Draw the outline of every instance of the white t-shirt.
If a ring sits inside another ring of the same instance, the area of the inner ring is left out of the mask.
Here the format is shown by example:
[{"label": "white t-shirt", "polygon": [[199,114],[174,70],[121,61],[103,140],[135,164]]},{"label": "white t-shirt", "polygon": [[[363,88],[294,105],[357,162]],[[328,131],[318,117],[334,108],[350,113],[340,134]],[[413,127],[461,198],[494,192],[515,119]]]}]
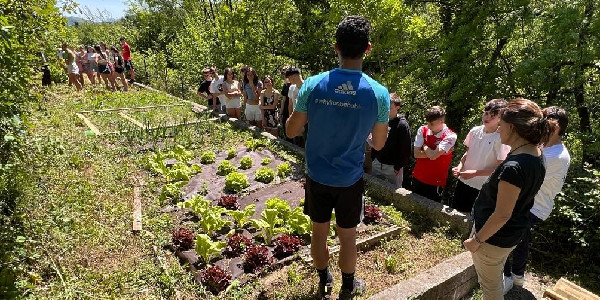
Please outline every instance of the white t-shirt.
[{"label": "white t-shirt", "polygon": [[[219,93],[219,85],[223,85],[222,84],[224,80],[224,76],[219,74],[218,79],[214,79],[212,80],[210,85],[209,88],[210,93]],[[224,105],[227,99],[226,95],[220,95],[218,97],[222,105]]]},{"label": "white t-shirt", "polygon": [[544,220],[548,218],[553,208],[555,198],[562,188],[570,165],[570,156],[566,147],[561,143],[543,149],[543,154],[545,159],[546,173],[543,184],[534,199],[534,204],[530,211],[536,216],[542,220]]},{"label": "white t-shirt", "polygon": [[[478,170],[495,169],[497,165],[498,160],[503,161],[510,150],[510,147],[501,143],[500,134],[496,131],[489,133],[485,133],[485,126],[483,125],[472,128],[464,140],[463,144],[468,147],[466,159],[463,165],[463,170]],[[478,176],[468,179],[459,178],[462,182],[471,187],[476,189],[481,190],[483,184],[489,176]]]},{"label": "white t-shirt", "polygon": [[[442,134],[446,134],[445,138],[439,142],[436,149],[443,149],[447,154],[454,145],[457,139],[457,135],[453,132],[444,124],[442,130],[435,135],[436,138],[441,138]],[[425,126],[421,126],[417,131],[414,144],[414,147],[421,147],[424,145],[423,130]],[[432,135],[432,131],[428,130],[428,135]]]},{"label": "white t-shirt", "polygon": [[289,98],[294,100],[294,104],[298,96],[299,90],[295,84],[292,84],[289,88],[288,95],[287,95]]}]

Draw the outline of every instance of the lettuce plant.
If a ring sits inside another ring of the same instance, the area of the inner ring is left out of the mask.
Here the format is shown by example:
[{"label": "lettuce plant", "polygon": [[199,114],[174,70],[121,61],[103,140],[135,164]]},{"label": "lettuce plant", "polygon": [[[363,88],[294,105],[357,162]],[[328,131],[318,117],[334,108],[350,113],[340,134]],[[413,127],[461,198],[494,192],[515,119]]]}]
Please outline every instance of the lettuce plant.
[{"label": "lettuce plant", "polygon": [[261,161],[262,166],[263,165],[267,165],[271,163],[271,159],[269,157],[267,157],[265,158]]},{"label": "lettuce plant", "polygon": [[260,167],[255,173],[255,177],[256,181],[257,181],[269,184],[274,178],[275,176],[275,172],[271,169],[267,167]]},{"label": "lettuce plant", "polygon": [[163,203],[168,199],[172,200],[173,201],[178,201],[181,197],[181,193],[180,189],[186,184],[187,184],[187,181],[178,181],[180,182],[176,182],[167,184],[162,188],[161,193],[159,197],[159,200]]},{"label": "lettuce plant", "polygon": [[245,142],[245,146],[250,150],[261,150],[268,145],[266,141],[261,139],[250,139]]},{"label": "lettuce plant", "polygon": [[275,258],[281,259],[289,256],[297,252],[303,244],[302,240],[298,238],[287,234],[284,234],[277,237],[274,241],[275,247],[273,251]]},{"label": "lettuce plant", "polygon": [[238,228],[242,228],[254,214],[256,209],[256,205],[254,204],[250,204],[245,207],[243,211],[237,210],[227,210],[225,213],[233,218],[238,227]]},{"label": "lettuce plant", "polygon": [[186,164],[179,162],[172,167],[167,169],[167,171],[163,174],[167,182],[182,181],[189,181],[191,176],[196,174],[202,172],[202,167],[198,165],[193,165],[189,166]]},{"label": "lettuce plant", "polygon": [[224,270],[218,266],[211,266],[206,269],[200,273],[200,280],[203,286],[215,296],[226,289],[230,284],[232,279],[231,275]]},{"label": "lettuce plant", "polygon": [[366,224],[377,223],[381,220],[382,216],[382,212],[381,211],[377,206],[368,204],[364,206],[364,217],[363,222]]},{"label": "lettuce plant", "polygon": [[222,214],[227,210],[223,208],[218,206],[211,206],[210,209],[206,210],[201,216],[199,223],[200,227],[202,228],[203,232],[210,236],[214,235],[214,232],[220,230],[225,226],[231,223],[229,220],[222,218]]},{"label": "lettuce plant", "polygon": [[208,264],[213,258],[221,256],[221,251],[226,247],[226,243],[221,241],[213,242],[209,236],[205,234],[199,234],[196,238],[196,244],[195,249],[198,255],[204,263]]},{"label": "lettuce plant", "polygon": [[232,210],[238,210],[239,208],[238,200],[237,196],[233,195],[224,195],[220,197],[218,201],[218,205],[227,209]]},{"label": "lettuce plant", "polygon": [[235,171],[228,174],[225,179],[225,188],[230,191],[236,192],[237,193],[246,188],[250,185],[246,175]]},{"label": "lettuce plant", "polygon": [[147,157],[147,166],[149,170],[155,174],[160,174],[164,176],[168,171],[168,170],[164,161],[168,157],[165,155],[160,151],[157,152],[152,154]]},{"label": "lettuce plant", "polygon": [[181,208],[187,208],[191,210],[194,214],[200,217],[204,215],[208,210],[210,210],[211,205],[210,200],[204,199],[203,197],[199,196],[195,196],[185,201],[178,204],[177,206]]},{"label": "lettuce plant", "polygon": [[296,207],[290,214],[285,226],[287,228],[288,228],[290,233],[294,233],[299,235],[303,235],[311,232],[312,228],[312,222],[309,216],[305,215],[301,207]]},{"label": "lettuce plant", "polygon": [[245,253],[243,265],[245,271],[251,273],[257,273],[261,271],[264,267],[270,265],[273,259],[269,255],[269,251],[267,247],[262,245],[256,245],[248,248]]},{"label": "lettuce plant", "polygon": [[280,198],[274,197],[269,199],[265,202],[266,208],[273,209],[277,210],[278,216],[284,223],[287,222],[288,219],[291,212],[290,204],[285,200]]},{"label": "lettuce plant", "polygon": [[237,156],[237,154],[236,150],[232,148],[233,149],[229,149],[227,153],[227,158],[225,159],[229,160]]},{"label": "lettuce plant", "polygon": [[219,165],[217,169],[217,174],[223,176],[224,176],[236,170],[236,167],[228,160],[223,160]]},{"label": "lettuce plant", "polygon": [[182,227],[180,227],[180,228],[174,231],[173,232],[172,239],[173,245],[178,248],[176,249],[182,250],[182,251],[191,249],[194,245],[194,236],[193,232],[186,228]]},{"label": "lettuce plant", "polygon": [[277,226],[283,224],[282,220],[278,216],[278,211],[275,209],[265,208],[261,214],[261,219],[251,219],[250,221],[253,227],[259,230],[266,244],[271,244],[273,238],[276,234],[281,233],[285,233],[286,229]]},{"label": "lettuce plant", "polygon": [[240,161],[240,169],[244,170],[249,169],[252,167],[253,163],[252,158],[248,156],[244,156]]},{"label": "lettuce plant", "polygon": [[291,166],[288,162],[286,162],[279,164],[277,167],[277,176],[281,178],[285,178],[291,175],[292,171]]},{"label": "lettuce plant", "polygon": [[211,151],[205,151],[207,152],[203,152],[200,158],[201,163],[204,164],[211,164],[215,162],[216,161],[216,157],[214,153]]},{"label": "lettuce plant", "polygon": [[170,158],[174,158],[180,162],[186,163],[191,160],[192,160],[193,156],[193,152],[185,149],[185,147],[181,145],[177,145],[174,150],[168,152],[167,155]]},{"label": "lettuce plant", "polygon": [[252,240],[240,233],[235,233],[228,238],[227,245],[223,254],[227,257],[234,257],[239,256],[243,254],[246,248],[252,245]]}]

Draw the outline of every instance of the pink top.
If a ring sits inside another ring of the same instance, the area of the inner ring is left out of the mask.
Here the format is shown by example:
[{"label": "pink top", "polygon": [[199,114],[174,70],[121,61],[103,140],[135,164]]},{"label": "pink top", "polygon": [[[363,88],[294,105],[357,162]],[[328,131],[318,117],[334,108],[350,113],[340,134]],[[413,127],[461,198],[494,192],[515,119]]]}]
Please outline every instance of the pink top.
[{"label": "pink top", "polygon": [[124,60],[131,60],[130,53],[130,47],[127,43],[123,43],[122,46],[122,56]]}]

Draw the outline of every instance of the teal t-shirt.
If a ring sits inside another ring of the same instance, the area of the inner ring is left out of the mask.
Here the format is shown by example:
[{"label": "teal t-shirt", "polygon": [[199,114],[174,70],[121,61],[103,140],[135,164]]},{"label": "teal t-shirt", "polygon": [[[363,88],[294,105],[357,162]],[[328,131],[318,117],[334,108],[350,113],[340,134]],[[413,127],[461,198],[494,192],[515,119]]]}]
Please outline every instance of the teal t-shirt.
[{"label": "teal t-shirt", "polygon": [[376,123],[388,124],[390,105],[389,93],[387,89],[361,71],[337,68],[306,79],[299,92],[295,106],[295,110],[306,113],[308,120],[308,131],[306,145],[306,158],[308,173],[311,179],[325,185],[337,187],[346,187],[352,185],[362,177],[365,149],[365,141]]}]

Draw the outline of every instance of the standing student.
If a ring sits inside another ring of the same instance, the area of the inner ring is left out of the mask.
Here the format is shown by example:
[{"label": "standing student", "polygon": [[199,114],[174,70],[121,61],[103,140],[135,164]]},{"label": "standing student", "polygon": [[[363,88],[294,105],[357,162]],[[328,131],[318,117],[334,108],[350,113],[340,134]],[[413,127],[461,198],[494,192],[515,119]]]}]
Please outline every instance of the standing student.
[{"label": "standing student", "polygon": [[498,130],[503,144],[509,145],[511,149],[506,158],[495,170],[484,184],[475,202],[473,209],[474,226],[470,238],[464,241],[464,246],[470,251],[482,290],[484,299],[503,299],[503,267],[509,254],[521,240],[523,236],[529,227],[529,212],[533,205],[535,196],[541,187],[546,171],[543,157],[538,145],[547,142],[550,132],[550,126],[538,105],[531,101],[524,99],[517,99],[510,102],[502,113]]},{"label": "standing student", "polygon": [[278,136],[278,132],[277,125],[278,127],[277,110],[280,94],[278,90],[273,89],[273,81],[270,76],[266,76],[263,80],[263,82],[265,89],[261,91],[261,96],[262,102],[260,108],[262,111],[263,118],[262,123],[262,127],[268,132],[274,135],[274,136]]},{"label": "standing student", "polygon": [[76,86],[76,88],[78,91],[82,89],[82,86],[79,80],[79,69],[76,62],[76,55],[74,51],[69,47],[64,42],[61,47],[62,49],[62,56],[65,60],[65,69],[69,78],[69,82]]},{"label": "standing student", "polygon": [[[342,288],[338,299],[351,299],[365,291],[364,281],[355,279],[355,273],[357,256],[356,239],[356,227],[362,220],[364,205],[363,199],[364,183],[362,178],[365,149],[364,142],[371,132],[375,149],[381,149],[386,141],[390,100],[387,89],[361,71],[364,54],[370,51],[371,47],[369,40],[370,22],[362,16],[348,16],[339,23],[336,33],[336,42],[334,48],[340,62],[340,67],[308,78],[300,88],[293,111],[287,123],[286,133],[290,138],[299,135],[308,121],[309,133],[306,145],[306,160],[308,176],[306,182],[304,211],[313,221],[311,237],[311,256],[319,277],[318,296],[322,298],[329,298],[333,284],[333,279],[328,267],[329,253],[326,240],[328,236],[332,211],[335,210],[337,231],[340,242],[339,264],[342,275]],[[288,76],[293,84],[294,79]]]},{"label": "standing student", "polygon": [[202,70],[203,80],[200,84],[197,90],[197,95],[201,98],[207,100],[208,107],[214,109],[212,110],[216,110],[216,104],[213,100],[213,98],[212,94],[210,90],[210,85],[213,79],[211,75],[211,69],[207,67],[206,67]]},{"label": "standing student", "polygon": [[286,131],[286,123],[292,110],[293,112],[293,106],[290,110],[290,101],[288,95],[291,84],[289,80],[285,75],[287,70],[290,66],[284,66],[281,71],[281,75],[284,81],[281,91],[282,98],[279,117],[279,120],[282,126],[285,140],[289,142],[293,142],[293,139],[288,138],[285,133]]},{"label": "standing student", "polygon": [[254,69],[249,66],[245,73],[244,71],[242,94],[245,100],[245,112],[244,112],[246,119],[251,125],[255,126],[262,127],[262,118],[263,120],[262,112],[260,108],[260,95],[263,87],[263,83],[259,80],[257,75]]},{"label": "standing student", "polygon": [[[287,93],[289,100],[288,112],[293,113],[296,101],[298,97],[298,93],[304,82],[304,80],[301,74],[301,70],[299,68],[292,66],[287,69],[286,74],[286,78],[290,83],[289,91]],[[308,127],[309,126],[305,125],[301,135],[296,135],[293,139],[294,144],[303,148],[304,148],[305,144],[305,137]]]},{"label": "standing student", "polygon": [[226,106],[227,96],[223,92],[222,85],[224,80],[224,76],[218,74],[218,69],[214,66],[210,68],[210,72],[212,79],[210,84],[209,91],[212,96],[213,109],[219,108],[221,111],[226,112]]},{"label": "standing student", "polygon": [[529,244],[531,240],[531,228],[545,220],[549,217],[553,208],[556,195],[561,191],[570,165],[570,154],[562,141],[568,125],[568,115],[564,109],[556,106],[551,106],[543,110],[543,116],[548,119],[551,127],[551,134],[549,139],[544,145],[542,152],[545,160],[546,172],[543,183],[539,191],[535,196],[533,205],[529,213],[529,225],[522,239],[512,253],[512,263],[507,260],[504,266],[504,294],[512,288],[513,284],[519,286],[523,286],[524,282],[524,277],[529,251]]},{"label": "standing student", "polygon": [[500,114],[506,106],[506,101],[503,99],[494,99],[486,102],[482,116],[482,120],[483,124],[472,128],[466,137],[463,143],[467,148],[458,165],[452,169],[453,175],[458,178],[454,193],[449,206],[462,213],[469,214],[483,184],[489,176],[495,169],[505,158],[510,149],[509,147],[501,143],[500,136],[497,131],[500,118]]},{"label": "standing student", "polygon": [[124,66],[126,71],[129,71],[130,79],[129,83],[134,83],[135,81],[135,70],[133,64],[131,60],[131,51],[130,47],[125,38],[126,37],[121,37],[120,39],[122,50],[122,54],[124,61]]},{"label": "standing student", "polygon": [[224,80],[222,84],[223,93],[227,97],[226,104],[226,110],[229,117],[237,118],[239,121],[241,118],[241,100],[240,98],[242,94],[239,83],[235,78],[235,74],[231,68],[226,68],[224,72]]},{"label": "standing student", "polygon": [[[411,153],[411,134],[409,125],[404,116],[398,114],[402,104],[400,97],[395,93],[390,93],[390,109],[387,138],[384,146],[380,151],[374,150],[371,151],[371,159],[373,160],[372,169],[373,175],[383,177],[397,188],[401,188],[403,183],[403,175],[404,167],[407,166]],[[372,139],[368,139],[369,145],[372,144]]]},{"label": "standing student", "polygon": [[[107,89],[115,91],[116,87],[115,79],[111,75],[111,70],[109,64],[109,59],[105,52],[103,52],[100,46],[96,45],[94,48],[98,56],[97,58],[98,66],[98,72],[101,76],[105,83]],[[109,85],[110,82],[110,87]]]},{"label": "standing student", "polygon": [[414,156],[417,160],[413,170],[412,191],[425,197],[440,203],[442,194],[446,184],[448,175],[448,170],[451,163],[453,150],[457,137],[455,133],[446,126],[445,121],[445,110],[439,106],[432,106],[426,113],[426,118],[427,124],[420,127],[417,132],[414,144]]},{"label": "standing student", "polygon": [[124,72],[124,61],[118,50],[115,46],[110,46],[111,56],[113,57],[114,65],[114,75],[113,77],[116,81],[116,78],[119,78],[123,87],[123,91],[128,91],[128,84],[125,77]]}]

